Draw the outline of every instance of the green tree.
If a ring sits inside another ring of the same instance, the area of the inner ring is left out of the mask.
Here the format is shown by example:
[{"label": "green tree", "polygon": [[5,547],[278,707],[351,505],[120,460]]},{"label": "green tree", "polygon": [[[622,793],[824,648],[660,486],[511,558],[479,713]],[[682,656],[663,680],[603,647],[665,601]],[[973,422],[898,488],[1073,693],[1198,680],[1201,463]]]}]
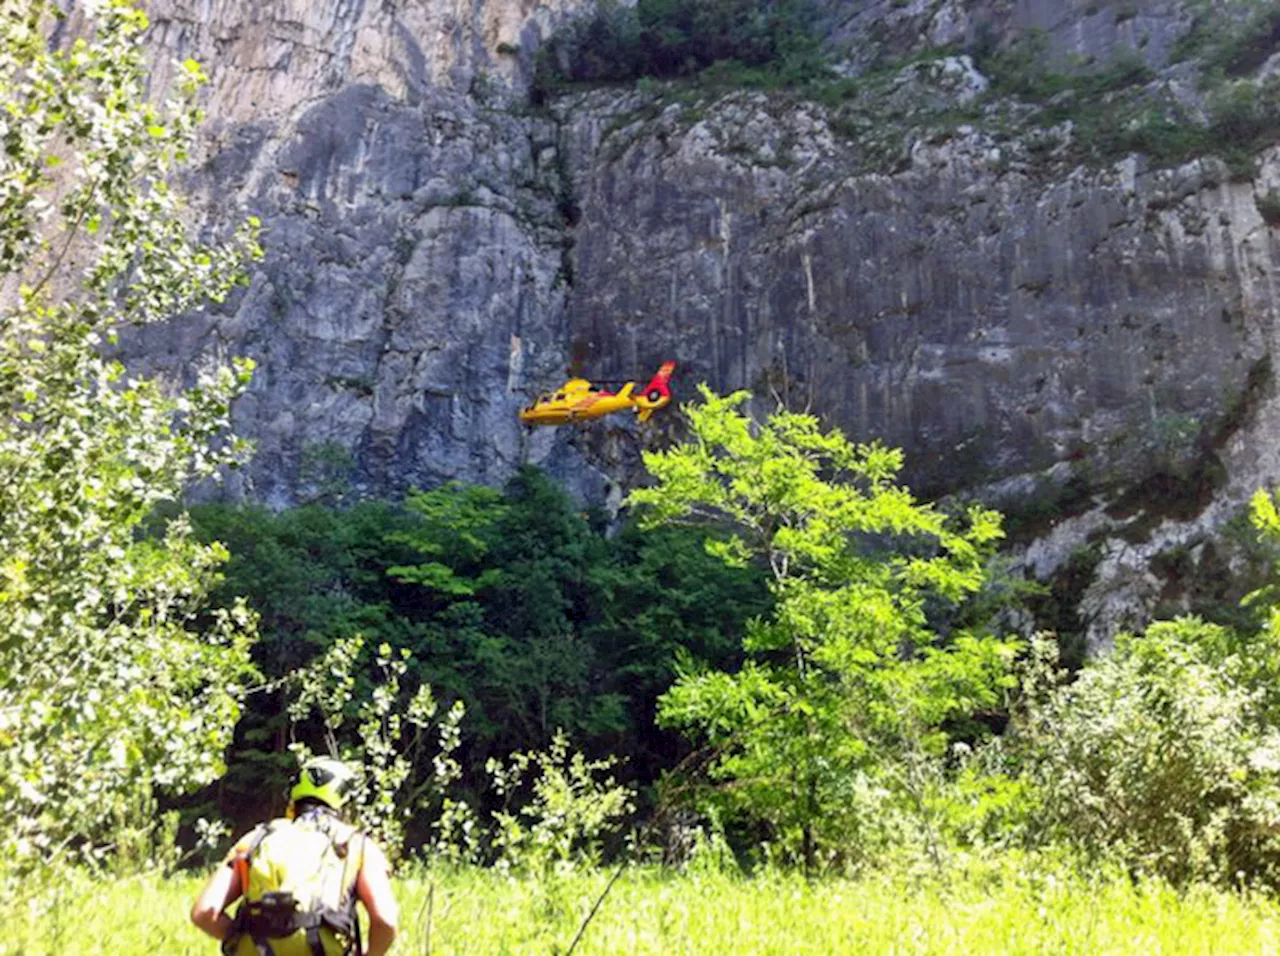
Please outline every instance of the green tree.
[{"label": "green tree", "polygon": [[199,117],[191,102],[202,75],[190,60],[175,96],[159,106],[148,100],[148,72],[140,40],[147,18],[121,0],[86,3],[83,36],[54,42],[57,9],[45,0],[0,0],[0,518],[0,851],[8,861],[48,860],[66,847],[91,848],[106,839],[112,816],[147,800],[154,788],[179,792],[215,778],[238,711],[253,622],[243,607],[207,612],[204,606],[226,550],[196,542],[185,519],[172,520],[159,538],[139,534],[156,506],[175,502],[185,486],[240,456],[242,445],[225,439],[230,401],[249,379],[249,363],[207,369],[184,391],[130,373],[102,353],[121,325],[156,322],[226,296],[257,249],[252,222],[221,246],[190,242],[180,199],[167,185],[171,171],[186,158]]},{"label": "green tree", "polygon": [[430,617],[417,634],[414,652],[427,668],[424,677],[438,690],[458,694],[469,703],[469,721],[489,752],[506,753],[526,747],[545,748],[559,728],[575,736],[623,730],[627,723],[620,696],[605,688],[598,660],[581,627],[595,613],[590,568],[606,557],[602,542],[564,493],[536,469],[525,468],[510,481],[505,491],[455,484],[412,495],[405,504],[423,523],[397,537],[428,560],[390,570],[397,579],[422,586],[428,593]]},{"label": "green tree", "polygon": [[386,640],[402,646],[412,623],[411,612],[410,588],[388,578],[387,569],[412,558],[414,553],[386,538],[412,523],[403,508],[385,502],[360,502],[347,510],[311,505],[276,513],[259,506],[198,505],[191,509],[191,521],[201,541],[224,543],[230,554],[214,599],[226,605],[242,597],[258,617],[258,636],[252,659],[270,687],[248,697],[227,760],[227,771],[206,799],[216,798],[216,812],[243,827],[283,809],[283,794],[297,764],[288,750],[288,688],[281,679],[310,664],[338,640],[364,635],[372,647]]},{"label": "green tree", "polygon": [[730,563],[758,561],[768,569],[775,603],[771,617],[754,621],[743,644],[748,660],[736,674],[690,668],[659,703],[662,722],[694,733],[709,745],[716,798],[725,810],[764,827],[783,849],[813,866],[821,857],[871,845],[873,830],[891,807],[904,808],[929,823],[935,762],[946,754],[948,722],[998,706],[1016,645],[975,630],[940,637],[931,628],[927,605],[954,605],[982,588],[987,558],[1001,534],[999,514],[974,507],[957,522],[894,483],[902,453],[876,444],[853,444],[837,431],[823,432],[815,417],[779,410],[761,424],[741,412],[749,393],[718,397],[703,387],[703,402],[685,407],[692,437],[672,450],[644,455],[655,485],[633,492],[629,499],[651,523],[692,522],[712,524],[725,534],[711,548]]},{"label": "green tree", "polygon": [[399,607],[422,622],[405,633],[426,680],[439,691],[459,695],[468,703],[468,732],[481,745],[474,756],[546,747],[559,728],[593,748],[628,752],[630,772],[649,780],[683,753],[671,736],[654,731],[655,699],[669,687],[682,654],[723,666],[736,659],[745,621],[769,605],[759,571],[727,567],[702,549],[704,534],[682,529],[643,531],[631,525],[612,539],[557,486],[536,469],[524,469],[502,491],[455,484],[411,496],[407,505],[422,521],[396,538],[419,554],[419,563],[391,569],[392,575],[423,588],[416,599]]},{"label": "green tree", "polygon": [[[684,756],[688,746],[678,734],[654,729],[656,700],[670,685],[682,656],[725,668],[739,661],[745,622],[771,606],[760,569],[731,567],[705,551],[703,531],[675,528],[643,531],[632,523],[608,539],[603,524],[538,471],[529,469],[502,490],[456,484],[412,494],[404,506],[372,501],[341,509],[312,505],[277,513],[255,506],[201,505],[190,514],[201,540],[224,542],[231,554],[214,600],[245,599],[260,621],[252,658],[272,689],[249,696],[228,759],[228,771],[189,813],[216,799],[218,813],[246,823],[282,809],[282,793],[294,766],[289,742],[288,689],[281,680],[340,641],[364,635],[367,662],[354,670],[356,700],[371,695],[372,648],[384,643],[411,654],[405,682],[429,684],[442,698],[463,700],[467,707],[462,784],[474,794],[485,789],[487,757],[545,748],[562,728],[595,755],[607,751],[629,755],[621,772],[646,783]],[[339,746],[358,746],[354,711],[343,726]],[[410,829],[411,843],[426,832],[419,822]]]},{"label": "green tree", "polygon": [[630,734],[608,740],[617,752],[627,752],[629,765],[642,780],[652,780],[687,756],[688,745],[678,733],[656,727],[657,699],[672,686],[679,669],[694,662],[715,669],[732,669],[740,664],[747,621],[768,613],[772,605],[763,568],[733,566],[707,552],[707,529],[671,527],[646,529],[630,520],[610,542],[608,559],[591,568],[597,612],[586,628],[587,640],[596,651],[609,686],[625,697]]}]

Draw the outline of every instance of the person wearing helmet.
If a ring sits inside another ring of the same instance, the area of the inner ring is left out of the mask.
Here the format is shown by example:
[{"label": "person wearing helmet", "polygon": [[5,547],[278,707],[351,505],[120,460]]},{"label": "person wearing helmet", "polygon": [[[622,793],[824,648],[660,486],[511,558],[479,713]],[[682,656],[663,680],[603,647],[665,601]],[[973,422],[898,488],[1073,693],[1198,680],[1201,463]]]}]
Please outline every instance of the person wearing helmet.
[{"label": "person wearing helmet", "polygon": [[[259,826],[239,840],[222,864],[209,878],[192,907],[191,919],[202,931],[223,943],[223,952],[235,956],[381,956],[388,951],[397,932],[398,908],[391,887],[386,857],[378,846],[342,819],[339,813],[358,784],[357,776],[344,762],[318,757],[305,763],[291,792],[286,817]],[[356,901],[364,906],[370,923],[368,948],[362,948]],[[236,900],[243,900],[234,917],[227,911]]]}]

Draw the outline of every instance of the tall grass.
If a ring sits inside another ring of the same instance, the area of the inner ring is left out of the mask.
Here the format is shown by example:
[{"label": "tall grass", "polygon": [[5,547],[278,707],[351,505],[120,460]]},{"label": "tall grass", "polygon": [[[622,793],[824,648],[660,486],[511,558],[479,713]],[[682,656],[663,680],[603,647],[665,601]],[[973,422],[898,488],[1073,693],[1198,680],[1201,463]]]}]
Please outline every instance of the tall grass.
[{"label": "tall grass", "polygon": [[[776,874],[747,879],[718,874],[676,876],[636,868],[624,874],[608,896],[576,952],[587,954],[831,954],[835,953],[1148,954],[1268,953],[1280,948],[1280,905],[1262,895],[1197,888],[1178,893],[1162,883],[1129,881],[1119,877],[1046,876],[1009,874],[949,882],[888,877],[808,882],[795,875]],[[404,954],[563,954],[610,875],[598,872],[535,881],[508,878],[494,872],[464,871],[399,882],[403,933],[392,952]],[[213,954],[217,948],[187,924],[186,914],[198,883],[139,878],[112,883],[73,880],[63,885],[57,906],[42,919],[10,910],[0,940],[1,953]]]}]

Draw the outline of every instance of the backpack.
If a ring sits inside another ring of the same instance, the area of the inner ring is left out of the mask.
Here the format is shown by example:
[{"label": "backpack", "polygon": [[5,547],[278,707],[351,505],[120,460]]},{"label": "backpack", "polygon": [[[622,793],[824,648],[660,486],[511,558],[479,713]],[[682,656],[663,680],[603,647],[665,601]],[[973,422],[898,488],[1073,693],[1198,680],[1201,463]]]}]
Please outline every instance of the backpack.
[{"label": "backpack", "polygon": [[364,836],[326,810],[313,808],[294,820],[278,819],[257,828],[238,846],[233,860],[243,895],[231,932],[222,946],[226,956],[345,956],[362,952],[356,906],[355,886],[363,860]]}]

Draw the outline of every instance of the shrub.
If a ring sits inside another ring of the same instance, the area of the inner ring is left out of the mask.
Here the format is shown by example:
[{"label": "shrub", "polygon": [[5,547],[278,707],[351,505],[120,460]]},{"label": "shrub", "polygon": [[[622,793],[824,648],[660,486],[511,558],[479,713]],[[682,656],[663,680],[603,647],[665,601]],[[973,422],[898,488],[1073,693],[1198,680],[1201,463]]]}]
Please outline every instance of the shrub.
[{"label": "shrub", "polygon": [[1003,51],[987,55],[980,67],[991,76],[994,92],[1040,102],[1066,94],[1065,103],[1070,104],[1079,99],[1093,99],[1103,95],[1150,82],[1155,76],[1141,56],[1132,51],[1123,51],[1101,67],[1090,70],[1061,70],[1051,54],[1047,36],[1041,31],[1032,31]]},{"label": "shrub", "polygon": [[1272,227],[1280,227],[1280,190],[1272,189],[1266,194],[1255,198],[1256,207],[1264,220]]},{"label": "shrub", "polygon": [[[1280,812],[1280,734],[1266,718],[1265,698],[1248,676],[1253,663],[1230,632],[1192,617],[1152,625],[1143,636],[1119,636],[1114,652],[1087,664],[1073,684],[1060,684],[1051,665],[1030,682],[1027,709],[1016,719],[1010,743],[1033,789],[1039,810],[1030,816],[1036,839],[1065,844],[1089,858],[1117,858],[1135,873],[1155,874],[1180,884],[1195,880],[1276,882],[1280,875],[1280,843],[1274,831]],[[1041,660],[1054,664],[1054,654],[1041,643]]]},{"label": "shrub", "polygon": [[1272,126],[1273,110],[1262,95],[1256,85],[1248,81],[1238,81],[1226,85],[1215,92],[1210,101],[1211,126],[1225,146],[1247,146],[1264,136]]},{"label": "shrub", "polygon": [[570,868],[576,863],[599,864],[602,840],[620,832],[624,820],[634,809],[634,789],[616,782],[611,772],[620,762],[614,757],[593,761],[570,749],[568,737],[557,731],[547,751],[514,753],[507,762],[491,759],[487,766],[496,792],[503,800],[502,808],[493,813],[494,831],[490,838],[500,866],[543,873]]},{"label": "shrub", "polygon": [[1275,0],[1253,3],[1253,9],[1243,17],[1224,16],[1222,11],[1205,11],[1193,29],[1205,48],[1202,57],[1206,68],[1230,76],[1245,76],[1255,71],[1275,52],[1280,36],[1280,2]]},{"label": "shrub", "polygon": [[[430,686],[421,682],[412,692],[401,684],[409,670],[410,652],[396,652],[385,642],[376,648],[372,662],[362,659],[364,637],[337,640],[319,659],[291,676],[296,687],[289,708],[291,738],[310,728],[320,748],[360,769],[361,780],[348,808],[362,828],[379,842],[394,861],[404,850],[406,824],[416,811],[433,802],[444,803],[446,789],[460,776],[461,768],[453,755],[459,744],[459,726],[466,709],[458,700],[443,714]],[[301,765],[318,752],[305,740],[294,740],[289,746]],[[345,724],[355,723],[354,742],[340,747],[339,738]]]}]

